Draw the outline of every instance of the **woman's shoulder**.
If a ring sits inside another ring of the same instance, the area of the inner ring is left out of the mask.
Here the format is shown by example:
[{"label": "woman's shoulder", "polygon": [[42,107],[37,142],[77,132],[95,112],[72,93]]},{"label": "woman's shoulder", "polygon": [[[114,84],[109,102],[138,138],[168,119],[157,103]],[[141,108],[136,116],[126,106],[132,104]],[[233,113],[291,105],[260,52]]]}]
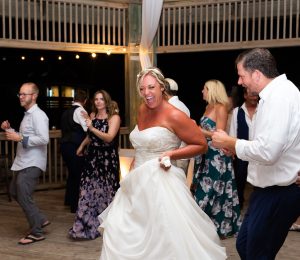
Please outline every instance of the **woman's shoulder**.
[{"label": "woman's shoulder", "polygon": [[226,104],[219,103],[217,103],[214,105],[216,109],[224,109],[225,108],[226,110],[227,106]]},{"label": "woman's shoulder", "polygon": [[189,122],[190,118],[182,111],[178,109],[170,104],[170,106],[169,108],[165,110],[165,121],[167,128],[175,130],[177,127],[181,127],[183,125],[187,125]]},{"label": "woman's shoulder", "polygon": [[215,103],[215,108],[216,112],[224,112],[228,113],[228,108],[225,104],[217,103],[216,105]]},{"label": "woman's shoulder", "polygon": [[113,114],[109,119],[108,117],[108,121],[119,121],[120,119],[120,118],[119,114]]},{"label": "woman's shoulder", "polygon": [[167,103],[166,106],[165,112],[167,116],[174,117],[174,118],[183,117],[189,117],[184,112],[176,107],[169,103]]}]

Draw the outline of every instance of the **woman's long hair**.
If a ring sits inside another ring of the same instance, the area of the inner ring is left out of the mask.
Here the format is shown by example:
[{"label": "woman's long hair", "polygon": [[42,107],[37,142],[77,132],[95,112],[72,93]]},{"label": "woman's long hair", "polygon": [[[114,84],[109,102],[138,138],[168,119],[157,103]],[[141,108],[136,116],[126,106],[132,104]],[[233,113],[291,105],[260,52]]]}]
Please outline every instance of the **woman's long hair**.
[{"label": "woman's long hair", "polygon": [[224,84],[221,81],[213,79],[211,80],[209,80],[206,82],[204,87],[207,87],[208,90],[207,101],[210,104],[218,104],[216,103],[222,104],[226,106],[228,106],[229,101]]}]

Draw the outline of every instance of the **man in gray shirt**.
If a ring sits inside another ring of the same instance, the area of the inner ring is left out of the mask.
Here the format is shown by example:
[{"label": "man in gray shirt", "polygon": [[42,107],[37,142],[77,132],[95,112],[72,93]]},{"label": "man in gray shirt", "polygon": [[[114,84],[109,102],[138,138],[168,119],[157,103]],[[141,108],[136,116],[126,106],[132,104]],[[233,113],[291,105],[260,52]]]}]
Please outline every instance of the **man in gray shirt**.
[{"label": "man in gray shirt", "polygon": [[39,90],[35,83],[24,83],[21,87],[18,96],[20,101],[20,105],[26,110],[18,133],[11,128],[8,120],[1,123],[1,128],[6,131],[6,136],[7,140],[18,142],[16,154],[11,170],[15,171],[15,175],[10,186],[10,193],[17,201],[23,210],[29,223],[30,231],[27,235],[18,242],[23,245],[24,245],[44,240],[42,228],[50,224],[45,215],[41,213],[34,201],[32,196],[41,173],[46,170],[47,158],[47,145],[49,141],[49,120],[46,114],[40,109],[36,103],[38,96]]}]

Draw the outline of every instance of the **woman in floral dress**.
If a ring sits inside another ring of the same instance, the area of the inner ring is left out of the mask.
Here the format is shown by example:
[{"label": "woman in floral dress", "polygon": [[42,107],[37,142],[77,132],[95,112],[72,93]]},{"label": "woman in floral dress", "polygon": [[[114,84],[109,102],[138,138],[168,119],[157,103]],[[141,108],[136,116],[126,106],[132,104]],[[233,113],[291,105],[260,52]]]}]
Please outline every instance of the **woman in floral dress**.
[{"label": "woman in floral dress", "polygon": [[226,238],[237,234],[241,224],[240,210],[238,196],[234,176],[231,157],[225,155],[223,151],[212,146],[211,136],[213,131],[217,129],[221,129],[225,130],[228,116],[228,99],[224,85],[219,80],[210,80],[205,83],[203,91],[203,99],[208,102],[205,112],[200,121],[200,126],[207,140],[209,148],[206,154],[195,158],[194,175],[193,182],[191,188],[195,199],[198,204],[213,221],[217,229],[220,238]]},{"label": "woman in floral dress", "polygon": [[85,115],[88,128],[88,134],[77,150],[77,155],[82,155],[86,146],[85,161],[85,166],[81,176],[80,189],[80,195],[74,223],[69,232],[70,237],[76,239],[95,239],[101,235],[97,229],[99,225],[98,216],[112,201],[116,192],[119,187],[119,169],[118,138],[120,126],[120,120],[119,111],[116,102],[112,101],[110,96],[105,90],[99,90],[94,95],[93,111],[90,117]]}]

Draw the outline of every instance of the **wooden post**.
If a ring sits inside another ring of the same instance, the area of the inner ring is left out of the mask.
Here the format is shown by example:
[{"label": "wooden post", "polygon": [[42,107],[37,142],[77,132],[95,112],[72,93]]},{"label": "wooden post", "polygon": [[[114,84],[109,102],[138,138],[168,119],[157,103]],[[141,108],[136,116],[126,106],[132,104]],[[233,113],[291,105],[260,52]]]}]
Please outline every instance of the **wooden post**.
[{"label": "wooden post", "polygon": [[125,123],[131,131],[133,129],[136,123],[137,113],[141,100],[137,91],[136,85],[136,81],[137,75],[140,72],[141,68],[138,50],[141,37],[142,23],[142,6],[139,4],[129,4],[128,13],[128,30],[129,34],[128,37],[128,41],[129,51],[125,58],[125,115],[126,121]]}]

